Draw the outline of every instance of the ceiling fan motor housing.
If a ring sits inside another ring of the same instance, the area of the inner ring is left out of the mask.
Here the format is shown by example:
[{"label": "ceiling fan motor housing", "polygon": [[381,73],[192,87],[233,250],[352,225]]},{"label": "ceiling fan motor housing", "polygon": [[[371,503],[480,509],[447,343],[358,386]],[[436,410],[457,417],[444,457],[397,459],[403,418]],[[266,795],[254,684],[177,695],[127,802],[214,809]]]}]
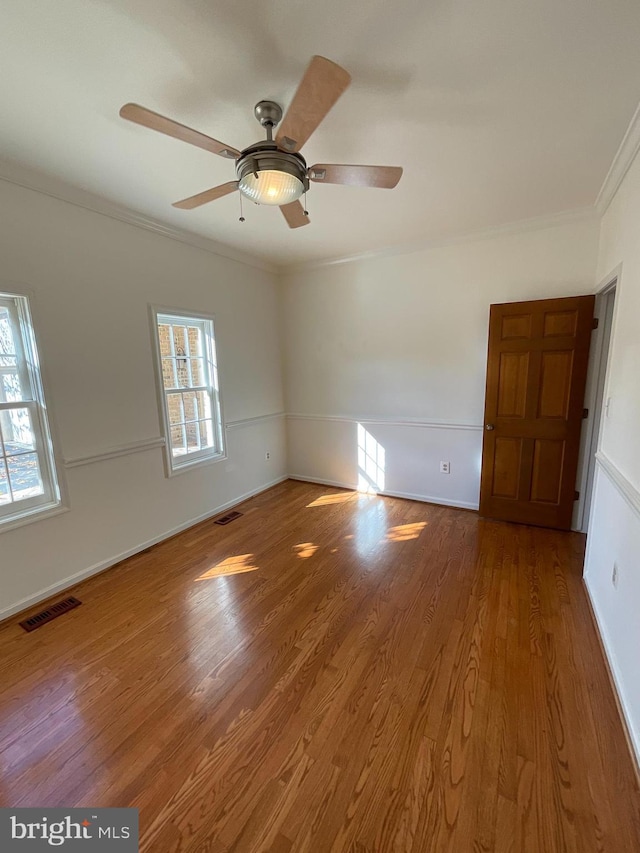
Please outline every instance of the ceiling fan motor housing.
[{"label": "ceiling fan motor housing", "polygon": [[269,126],[274,127],[278,125],[282,118],[283,113],[282,109],[276,102],[267,100],[262,100],[255,105],[254,110],[254,115],[263,127]]}]

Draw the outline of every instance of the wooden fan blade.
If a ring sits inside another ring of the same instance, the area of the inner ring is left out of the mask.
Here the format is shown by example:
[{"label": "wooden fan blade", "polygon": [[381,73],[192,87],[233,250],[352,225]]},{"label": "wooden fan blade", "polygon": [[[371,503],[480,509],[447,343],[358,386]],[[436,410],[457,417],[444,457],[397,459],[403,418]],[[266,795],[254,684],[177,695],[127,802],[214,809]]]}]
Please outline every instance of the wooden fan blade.
[{"label": "wooden fan blade", "polygon": [[215,200],[237,190],[238,185],[238,181],[231,181],[202,192],[174,203],[172,206],[180,209],[189,210],[200,206]]},{"label": "wooden fan blade", "polygon": [[228,159],[235,159],[241,154],[238,150],[208,136],[136,104],[128,103],[121,108],[119,113],[122,118],[149,128],[174,138],[196,146]]},{"label": "wooden fan blade", "polygon": [[317,164],[309,168],[308,173],[309,179],[315,182],[381,188],[394,188],[398,183],[404,171],[401,167],[335,164]]},{"label": "wooden fan blade", "polygon": [[297,228],[309,224],[310,220],[299,200],[293,201],[295,202],[280,206],[280,208],[290,228]]},{"label": "wooden fan blade", "polygon": [[351,78],[347,71],[324,57],[314,56],[309,64],[283,120],[278,129],[276,140],[279,147],[288,152],[298,152],[319,125],[342,94],[350,84]]}]

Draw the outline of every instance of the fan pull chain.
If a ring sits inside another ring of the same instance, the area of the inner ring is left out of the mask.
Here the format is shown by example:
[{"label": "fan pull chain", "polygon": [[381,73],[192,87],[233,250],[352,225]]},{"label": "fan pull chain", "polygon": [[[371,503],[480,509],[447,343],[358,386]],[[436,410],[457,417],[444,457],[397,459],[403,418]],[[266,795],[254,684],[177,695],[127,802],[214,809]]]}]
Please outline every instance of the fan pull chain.
[{"label": "fan pull chain", "polygon": [[243,215],[242,198],[242,193],[240,192],[237,194],[239,195],[240,209],[240,214],[239,221],[243,223],[244,221],[245,223],[245,219]]},{"label": "fan pull chain", "polygon": [[306,191],[305,189],[304,196],[304,208],[303,212],[305,216],[309,216],[309,211],[308,213],[307,206]]}]

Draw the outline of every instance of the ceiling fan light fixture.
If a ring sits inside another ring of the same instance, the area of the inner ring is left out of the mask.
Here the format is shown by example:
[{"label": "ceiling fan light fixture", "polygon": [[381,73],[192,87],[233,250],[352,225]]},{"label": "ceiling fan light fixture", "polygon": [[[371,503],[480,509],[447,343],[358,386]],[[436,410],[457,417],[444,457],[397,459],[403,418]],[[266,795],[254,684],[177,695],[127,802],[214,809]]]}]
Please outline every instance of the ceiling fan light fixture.
[{"label": "ceiling fan light fixture", "polygon": [[276,144],[269,139],[255,145],[243,152],[236,165],[238,184],[238,188],[245,197],[258,204],[281,206],[294,202],[308,190],[309,186],[306,163],[301,154],[289,154],[278,149]]},{"label": "ceiling fan light fixture", "polygon": [[286,172],[274,169],[264,169],[254,172],[247,172],[239,182],[239,190],[249,199],[257,204],[274,205],[280,206],[297,200],[304,192],[304,185],[299,178]]}]

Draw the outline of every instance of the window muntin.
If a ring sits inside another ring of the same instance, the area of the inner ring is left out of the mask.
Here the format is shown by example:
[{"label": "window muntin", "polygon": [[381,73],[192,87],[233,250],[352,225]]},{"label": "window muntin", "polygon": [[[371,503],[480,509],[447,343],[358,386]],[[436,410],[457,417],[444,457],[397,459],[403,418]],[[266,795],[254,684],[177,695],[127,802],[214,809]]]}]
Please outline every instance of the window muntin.
[{"label": "window muntin", "polygon": [[173,470],[204,460],[224,456],[223,435],[213,322],[211,318],[179,314],[156,313],[156,325],[168,459]]},{"label": "window muntin", "polygon": [[34,335],[26,297],[14,294],[0,293],[0,526],[38,512],[50,509],[60,504],[60,494],[57,482],[51,442]]}]

